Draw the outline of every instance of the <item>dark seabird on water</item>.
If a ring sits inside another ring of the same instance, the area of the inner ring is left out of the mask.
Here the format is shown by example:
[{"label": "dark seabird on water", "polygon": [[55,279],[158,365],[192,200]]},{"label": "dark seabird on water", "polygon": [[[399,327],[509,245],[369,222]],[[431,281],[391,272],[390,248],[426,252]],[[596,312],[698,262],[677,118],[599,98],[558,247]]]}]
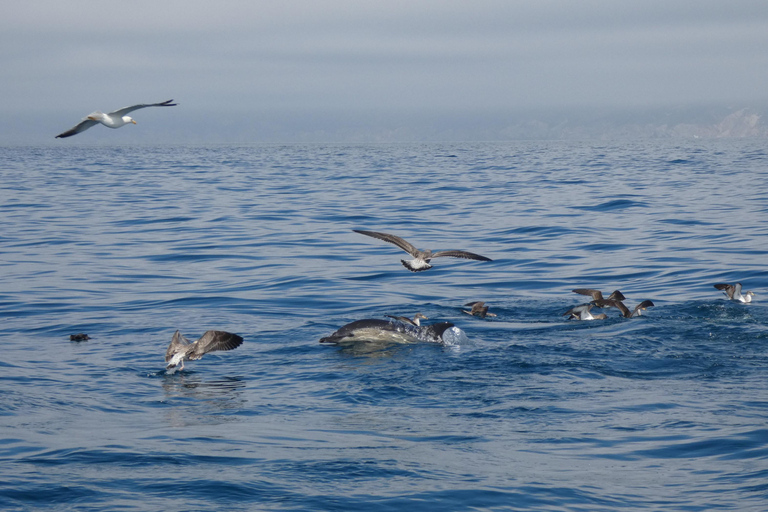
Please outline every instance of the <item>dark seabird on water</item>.
[{"label": "dark seabird on water", "polygon": [[618,308],[621,312],[623,317],[627,318],[631,318],[635,316],[640,316],[642,311],[646,310],[649,306],[650,307],[656,306],[653,302],[649,300],[644,301],[639,304],[631,311],[619,300],[610,300],[605,302],[610,302],[612,307]]},{"label": "dark seabird on water", "polygon": [[204,354],[214,351],[224,351],[231,350],[240,346],[243,342],[243,338],[239,335],[221,331],[209,330],[199,339],[192,343],[177,330],[174,334],[166,353],[165,360],[167,363],[167,369],[174,368],[181,362],[181,369],[184,370],[184,360],[200,360]]},{"label": "dark seabird on water", "polygon": [[65,138],[75,135],[92,127],[100,123],[107,127],[115,129],[131,123],[136,124],[138,123],[126,114],[136,110],[149,107],[166,107],[175,106],[178,104],[172,103],[173,99],[168,101],[151,104],[139,104],[122,108],[106,114],[96,111],[90,114],[74,127],[56,136],[56,138]]},{"label": "dark seabird on water", "polygon": [[458,250],[447,250],[434,252],[430,250],[420,250],[405,240],[397,236],[385,233],[360,230],[352,230],[358,233],[385,241],[394,244],[415,258],[412,260],[401,260],[401,263],[408,269],[414,272],[425,271],[433,267],[430,264],[431,259],[439,257],[451,257],[469,259],[481,261],[492,261],[490,258],[469,252]]},{"label": "dark seabird on water", "polygon": [[601,313],[593,315],[590,311],[595,305],[591,303],[587,303],[572,308],[563,314],[563,316],[570,315],[568,319],[585,320],[593,320],[604,319],[608,317],[605,313]]},{"label": "dark seabird on water", "polygon": [[420,318],[425,320],[429,318],[420,313],[416,313],[413,319],[406,317],[402,316],[384,315],[387,317],[392,318],[399,321],[416,326],[420,326]]},{"label": "dark seabird on water", "polygon": [[83,333],[80,333],[76,334],[71,334],[69,338],[71,342],[72,341],[84,341],[92,339],[88,335],[88,334]]},{"label": "dark seabird on water", "polygon": [[610,301],[619,301],[627,299],[619,290],[614,290],[607,299],[603,298],[601,291],[593,289],[574,289],[573,292],[583,295],[591,296],[595,305],[599,307],[612,307],[614,306],[608,302]]},{"label": "dark seabird on water", "polygon": [[485,303],[481,301],[466,303],[465,306],[471,307],[471,311],[463,310],[464,313],[482,318],[489,317],[496,317],[497,315],[493,313],[488,312],[489,307]]},{"label": "dark seabird on water", "polygon": [[720,283],[714,285],[715,288],[722,291],[726,295],[728,299],[743,303],[748,303],[752,302],[752,297],[756,294],[751,291],[747,291],[742,295],[742,283],[738,282],[735,285]]}]

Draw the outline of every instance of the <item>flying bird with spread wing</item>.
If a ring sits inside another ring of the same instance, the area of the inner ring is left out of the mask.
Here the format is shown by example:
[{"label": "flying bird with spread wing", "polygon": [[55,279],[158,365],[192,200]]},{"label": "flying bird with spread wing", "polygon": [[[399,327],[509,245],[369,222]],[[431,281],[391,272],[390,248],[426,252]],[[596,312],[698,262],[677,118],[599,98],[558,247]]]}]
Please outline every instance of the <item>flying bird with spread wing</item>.
[{"label": "flying bird with spread wing", "polygon": [[492,261],[490,258],[470,252],[458,250],[446,250],[434,252],[430,250],[420,250],[402,238],[398,236],[385,233],[361,230],[352,230],[358,233],[394,244],[406,252],[413,256],[414,260],[401,260],[401,263],[409,270],[413,272],[425,271],[433,267],[430,263],[431,259],[439,257],[451,257],[469,259],[481,261]]},{"label": "flying bird with spread wing", "polygon": [[178,104],[172,103],[172,99],[164,102],[149,104],[139,104],[122,108],[106,114],[99,111],[96,111],[83,118],[82,121],[72,128],[56,136],[55,138],[67,138],[82,132],[100,123],[110,128],[116,129],[128,124],[138,124],[127,114],[136,110],[149,107],[166,107],[175,106]]}]

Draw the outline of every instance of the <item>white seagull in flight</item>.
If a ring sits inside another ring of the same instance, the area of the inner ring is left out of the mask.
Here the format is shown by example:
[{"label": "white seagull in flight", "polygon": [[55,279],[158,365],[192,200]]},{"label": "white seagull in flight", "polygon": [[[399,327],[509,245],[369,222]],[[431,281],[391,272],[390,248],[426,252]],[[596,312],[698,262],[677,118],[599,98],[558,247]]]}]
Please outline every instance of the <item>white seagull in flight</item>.
[{"label": "white seagull in flight", "polygon": [[81,122],[72,128],[56,136],[56,138],[65,138],[75,135],[92,127],[99,123],[111,128],[115,129],[131,123],[136,124],[136,121],[126,114],[136,110],[148,107],[166,107],[175,106],[178,104],[172,103],[172,99],[164,102],[149,104],[139,104],[122,108],[106,114],[96,111],[83,118]]}]

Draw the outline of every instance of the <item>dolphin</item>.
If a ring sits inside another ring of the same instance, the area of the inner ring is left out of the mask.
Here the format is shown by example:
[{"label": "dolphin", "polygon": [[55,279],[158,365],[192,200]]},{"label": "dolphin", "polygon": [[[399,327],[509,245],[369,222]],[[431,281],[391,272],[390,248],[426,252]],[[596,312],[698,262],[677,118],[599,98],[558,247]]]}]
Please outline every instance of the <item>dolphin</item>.
[{"label": "dolphin", "polygon": [[441,322],[430,325],[417,326],[397,321],[374,319],[364,319],[355,321],[343,326],[329,336],[319,339],[320,343],[329,344],[343,344],[361,342],[408,343],[428,342],[435,343],[443,343],[443,333],[450,328],[454,327],[454,323],[446,322]]}]

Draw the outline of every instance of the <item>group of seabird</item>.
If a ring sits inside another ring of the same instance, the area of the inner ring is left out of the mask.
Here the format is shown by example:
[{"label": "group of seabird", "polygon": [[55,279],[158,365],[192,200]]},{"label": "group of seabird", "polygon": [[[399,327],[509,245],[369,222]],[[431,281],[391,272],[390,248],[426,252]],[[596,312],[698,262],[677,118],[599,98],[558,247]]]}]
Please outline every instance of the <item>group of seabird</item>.
[{"label": "group of seabird", "polygon": [[[409,333],[407,329],[397,327],[390,322],[372,319],[359,320],[346,325],[327,337],[320,339],[321,343],[338,343],[342,341],[351,341],[380,340],[393,341],[414,340],[416,334],[425,335],[439,342],[444,331],[453,326],[451,322],[441,322],[428,326],[421,326],[420,320],[428,320],[426,316],[417,312],[413,318],[402,316],[384,315],[405,326],[411,326],[424,329]],[[177,330],[174,334],[165,356],[168,370],[180,364],[183,371],[185,360],[199,360],[204,354],[214,351],[226,351],[239,347],[243,342],[243,338],[239,335],[221,331],[209,330],[199,339],[192,343]],[[627,299],[620,290],[615,290],[605,299],[600,290],[581,288],[572,292],[593,297],[593,301],[570,308],[563,316],[578,320],[592,320],[608,318],[606,313],[592,314],[591,311],[595,306],[602,309],[616,307],[624,318],[630,318],[641,315],[642,311],[655,305],[651,300],[644,300],[631,311],[622,301]],[[751,291],[741,293],[742,283],[730,284],[717,283],[713,287],[724,292],[728,299],[743,303],[750,303],[755,293]],[[472,310],[461,310],[465,313],[483,318],[497,316],[487,311],[488,307],[482,300],[464,304]],[[80,333],[69,337],[73,342],[91,339],[87,334]]]},{"label": "group of seabird", "polygon": [[[238,335],[222,331],[208,330],[200,339],[191,343],[177,330],[174,334],[166,353],[167,368],[171,369],[180,364],[182,370],[184,361],[200,359],[206,353],[219,350],[231,350],[241,345],[244,339]],[[432,268],[431,260],[440,257],[450,257],[492,262],[490,258],[464,250],[445,250],[439,251],[421,250],[399,236],[381,232],[361,230],[353,230],[357,233],[392,243],[414,258],[410,260],[400,260],[404,267],[413,272],[425,271]],[[655,305],[651,300],[644,300],[631,311],[622,301],[626,299],[618,289],[605,298],[599,290],[580,288],[572,291],[579,294],[592,296],[591,302],[575,306],[563,314],[571,319],[590,320],[607,318],[606,313],[592,314],[591,310],[595,307],[602,309],[616,307],[626,319],[639,315],[648,308]],[[76,126],[56,136],[56,138],[67,138],[80,133],[100,123],[109,128],[115,129],[130,124],[136,124],[135,120],[126,114],[147,107],[169,107],[178,105],[171,100],[158,103],[138,104],[126,107],[107,113],[96,111],[83,118]],[[714,285],[715,289],[722,290],[728,299],[743,303],[750,303],[755,294],[751,291],[742,293],[742,283],[729,284],[719,283]],[[471,310],[461,310],[465,313],[483,318],[497,316],[488,312],[488,306],[483,302],[477,301],[465,304]],[[408,317],[385,315],[402,324],[421,329],[420,320],[428,318],[418,312],[412,319]],[[372,329],[371,324],[381,328],[380,322],[392,323],[384,321],[374,320],[354,322],[334,333],[349,332],[346,328],[357,323],[365,324],[367,329]],[[70,334],[70,341],[86,341],[91,339],[86,333]],[[440,336],[448,321],[439,324]],[[338,339],[331,336],[321,340]]]},{"label": "group of seabird", "polygon": [[649,307],[655,306],[653,302],[649,300],[645,300],[639,304],[631,311],[622,301],[627,299],[619,290],[615,290],[605,299],[600,290],[581,288],[572,290],[574,292],[583,295],[591,296],[593,300],[589,303],[578,305],[566,311],[563,315],[576,320],[595,320],[608,318],[606,313],[592,314],[591,311],[593,307],[597,307],[601,309],[614,307],[618,309],[624,318],[631,318],[639,315]]},{"label": "group of seabird", "polygon": [[[644,300],[631,311],[622,301],[627,298],[618,290],[614,290],[608,298],[604,298],[600,290],[585,288],[572,290],[573,292],[584,295],[591,296],[593,300],[588,303],[578,305],[566,311],[563,315],[576,320],[595,320],[608,318],[606,313],[593,314],[591,311],[595,306],[602,309],[614,307],[618,309],[623,317],[630,318],[641,315],[642,311],[655,305],[651,300]],[[731,284],[719,283],[713,286],[717,289],[723,291],[724,295],[730,300],[742,303],[750,303],[755,295],[754,291],[747,291],[742,294],[742,283]]]},{"label": "group of seabird", "polygon": [[[421,313],[417,313],[412,317],[384,315],[392,320],[365,319],[352,322],[342,327],[329,336],[321,338],[320,342],[334,344],[363,341],[410,342],[425,340],[441,342],[444,332],[455,325],[449,322],[440,322],[423,327],[420,321],[429,319]],[[168,371],[179,366],[183,370],[185,360],[198,360],[207,352],[232,350],[243,344],[243,338],[239,335],[223,331],[209,330],[195,342],[191,342],[177,330],[174,334],[165,356]],[[593,298],[590,302],[578,305],[562,314],[576,320],[594,320],[608,318],[606,313],[592,314],[592,309],[596,307],[602,309],[617,308],[625,319],[637,316],[655,304],[650,300],[644,300],[631,310],[623,303],[626,298],[620,290],[615,290],[606,298],[599,289],[579,288],[571,291]],[[466,251],[454,250],[441,251],[419,250],[400,237],[385,233],[359,230],[355,232],[393,243],[414,257],[411,261],[402,260],[403,266],[414,272],[431,269],[430,260],[435,257],[446,256],[492,262],[490,258]],[[742,283],[730,284],[718,283],[713,287],[723,291],[728,299],[743,303],[750,303],[755,292],[749,291],[742,293]],[[482,318],[496,316],[482,300],[463,305],[472,308],[461,312]],[[86,334],[80,333],[69,336],[71,341],[82,341],[92,339]]]},{"label": "group of seabird", "polygon": [[[428,318],[424,315],[417,312],[413,319],[402,316],[384,315],[395,322],[376,319],[365,319],[352,322],[340,328],[329,336],[320,339],[320,343],[330,344],[353,343],[362,341],[377,342],[404,343],[427,340],[437,342],[444,341],[443,334],[455,325],[449,322],[440,322],[430,325],[422,326],[420,321]],[[451,257],[483,261],[493,261],[488,257],[462,250],[448,250],[436,251],[419,249],[401,237],[387,233],[354,229],[354,232],[392,243],[412,256],[413,260],[400,260],[404,267],[413,272],[425,271],[432,268],[431,259],[439,257]],[[472,307],[471,311],[461,310],[465,313],[482,317],[496,316],[492,313],[488,313],[488,307],[482,302],[472,302],[464,305]]]},{"label": "group of seabird", "polygon": [[[424,315],[417,312],[413,318],[401,316],[385,315],[395,321],[371,319],[360,320],[344,326],[329,336],[321,339],[321,343],[331,343],[352,342],[369,340],[380,341],[413,342],[421,340],[440,341],[444,332],[454,325],[449,322],[440,322],[424,327],[419,321],[429,319]],[[165,356],[168,370],[175,369],[179,364],[182,371],[186,360],[198,360],[206,353],[214,351],[223,351],[235,349],[243,343],[243,338],[239,335],[223,331],[208,330],[200,339],[191,343],[177,330],[174,334]],[[453,250],[433,252],[428,250],[422,252],[401,238],[394,235],[369,231],[356,230],[354,231],[390,242],[400,247],[413,256],[414,260],[402,263],[405,267],[413,271],[422,271],[431,268],[429,261],[436,257],[447,256],[485,261],[491,261],[490,259],[470,252]],[[464,312],[482,317],[494,316],[482,302],[467,303],[473,310]]]},{"label": "group of seabird", "polygon": [[614,290],[607,298],[603,298],[602,292],[589,288],[578,288],[572,291],[581,295],[588,295],[592,297],[592,301],[585,304],[578,304],[562,314],[570,319],[577,320],[602,320],[609,317],[604,313],[592,314],[592,308],[597,307],[601,309],[614,308],[618,309],[624,318],[631,318],[634,316],[640,316],[642,312],[654,305],[650,300],[645,300],[639,304],[631,311],[622,301],[627,299],[619,290]]},{"label": "group of seabird", "polygon": [[[202,337],[192,343],[177,330],[174,334],[167,350],[165,359],[168,369],[172,369],[180,364],[183,370],[185,360],[198,360],[207,352],[231,350],[241,345],[243,341],[242,336],[222,331],[210,330],[204,333]],[[95,111],[84,118],[74,127],[56,136],[56,138],[67,138],[78,134],[100,123],[109,128],[115,129],[130,124],[136,124],[136,121],[127,114],[136,110],[149,107],[169,107],[178,105],[172,99],[163,102],[146,104],[138,104],[122,108],[105,114],[99,111]],[[70,341],[85,341],[91,339],[86,333],[70,334]]]}]

